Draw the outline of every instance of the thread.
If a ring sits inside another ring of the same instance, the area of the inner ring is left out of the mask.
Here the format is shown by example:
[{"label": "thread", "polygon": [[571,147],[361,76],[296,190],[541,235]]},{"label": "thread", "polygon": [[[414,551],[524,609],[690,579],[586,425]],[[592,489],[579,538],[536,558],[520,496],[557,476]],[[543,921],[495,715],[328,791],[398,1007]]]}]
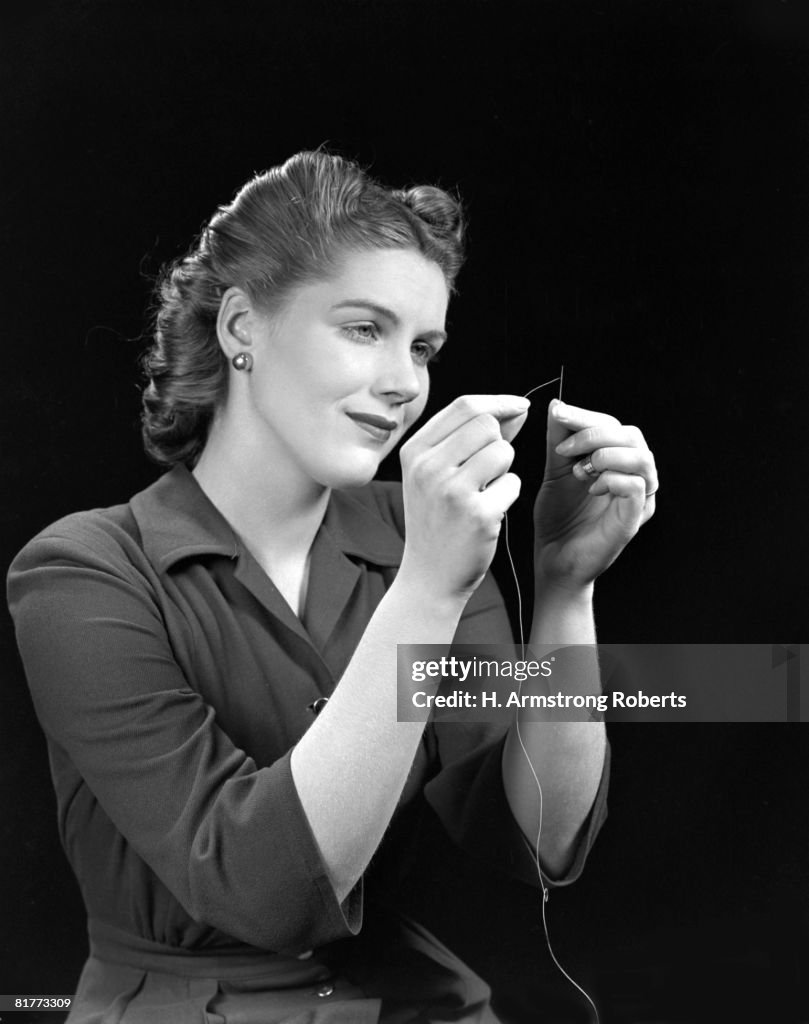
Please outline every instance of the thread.
[{"label": "thread", "polygon": [[[537,386],[531,389],[524,395],[522,397],[526,398],[535,392],[557,381],[562,381],[562,374]],[[561,382],[560,384],[560,392],[561,390]],[[563,373],[563,366],[562,371]]]},{"label": "thread", "polygon": [[[553,962],[559,971],[568,981],[586,1000],[591,1007],[595,1016],[595,1024],[600,1024],[598,1009],[594,1001],[581,985],[577,983],[563,967],[556,956],[550,940],[546,911],[546,907],[549,897],[549,891],[542,872],[539,853],[543,819],[544,797],[540,781],[522,737],[518,710],[515,721],[517,738],[536,785],[539,797],[539,807],[537,833],[534,848],[534,860],[542,893],[542,923],[547,948]],[[521,660],[525,660],[525,643],[521,589],[509,542],[508,513],[504,517],[504,537],[505,547],[516,589],[519,639]],[[527,397],[540,389],[558,381],[559,385],[558,397],[561,402],[564,376],[564,365],[562,365],[560,375],[531,389],[522,397]],[[518,695],[521,695],[522,681],[518,687]]]}]

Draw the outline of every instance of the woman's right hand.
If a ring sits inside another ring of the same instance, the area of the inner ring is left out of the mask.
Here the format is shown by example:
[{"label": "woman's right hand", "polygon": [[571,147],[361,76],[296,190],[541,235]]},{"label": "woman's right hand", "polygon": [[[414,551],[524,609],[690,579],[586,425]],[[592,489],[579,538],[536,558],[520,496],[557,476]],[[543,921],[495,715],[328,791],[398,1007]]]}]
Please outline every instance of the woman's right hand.
[{"label": "woman's right hand", "polygon": [[405,549],[398,578],[413,580],[434,596],[467,601],[482,580],[493,558],[504,514],[520,493],[520,479],[509,470],[515,453],[510,443],[524,424],[530,402],[518,396],[506,395],[461,396],[433,417],[401,447],[406,534]]}]

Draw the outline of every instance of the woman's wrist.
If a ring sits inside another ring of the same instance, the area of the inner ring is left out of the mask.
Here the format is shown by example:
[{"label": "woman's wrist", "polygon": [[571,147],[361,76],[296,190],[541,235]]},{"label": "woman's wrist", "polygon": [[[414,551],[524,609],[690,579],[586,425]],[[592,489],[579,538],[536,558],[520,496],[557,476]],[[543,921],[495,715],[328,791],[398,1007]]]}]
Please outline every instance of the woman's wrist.
[{"label": "woman's wrist", "polygon": [[535,579],[535,594],[531,636],[531,644],[591,644],[595,642],[595,629],[593,611],[593,583],[576,585],[569,581],[563,583],[538,575]]},{"label": "woman's wrist", "polygon": [[[384,598],[387,603],[396,607],[403,627],[402,642],[417,643],[450,643],[471,594],[455,594],[435,585],[435,581],[403,566]],[[407,627],[412,624],[418,635],[407,636]],[[425,633],[436,639],[419,639]]]},{"label": "woman's wrist", "polygon": [[592,607],[594,591],[594,581],[583,583],[575,580],[559,577],[551,577],[541,572],[536,572],[534,578],[535,603],[543,602],[564,603],[571,606],[579,606],[584,609]]},{"label": "woman's wrist", "polygon": [[462,612],[483,578],[483,574],[476,580],[469,579],[464,586],[457,583],[453,586],[447,579],[447,574],[437,571],[436,566],[426,565],[418,560],[409,558],[406,548],[395,582],[397,587],[420,602],[428,602],[439,610],[451,614]]}]

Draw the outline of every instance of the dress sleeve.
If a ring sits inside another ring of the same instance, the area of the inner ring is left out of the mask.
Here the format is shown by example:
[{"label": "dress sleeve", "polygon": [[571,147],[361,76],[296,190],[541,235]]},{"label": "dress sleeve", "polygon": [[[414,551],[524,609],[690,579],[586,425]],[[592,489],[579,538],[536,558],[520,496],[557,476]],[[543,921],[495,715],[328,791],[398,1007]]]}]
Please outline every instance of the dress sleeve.
[{"label": "dress sleeve", "polygon": [[[539,884],[535,853],[510,811],[503,784],[502,759],[507,727],[497,722],[449,722],[432,724],[441,770],[425,787],[425,796],[453,840],[473,857],[480,859],[493,869],[534,886]],[[483,644],[513,645],[513,636],[503,600],[494,578],[489,573],[470,601],[454,639],[454,644],[464,644],[466,658],[472,654],[468,645]],[[607,815],[607,797],[610,768],[610,749],[608,743],[600,783],[589,814],[582,826],[572,863],[563,877],[551,878],[543,871],[544,881],[552,888],[571,884],[581,875],[589,852]]]},{"label": "dress sleeve", "polygon": [[213,710],[191,686],[174,658],[148,573],[125,554],[121,544],[102,529],[81,528],[66,536],[40,535],[20,553],[9,572],[9,597],[20,649],[36,710],[49,741],[61,748],[116,829],[192,918],[257,947],[292,953],[357,933],[361,924],[361,890],[359,885],[343,904],[338,903],[292,781],[288,753],[268,767],[259,767],[218,727]]}]

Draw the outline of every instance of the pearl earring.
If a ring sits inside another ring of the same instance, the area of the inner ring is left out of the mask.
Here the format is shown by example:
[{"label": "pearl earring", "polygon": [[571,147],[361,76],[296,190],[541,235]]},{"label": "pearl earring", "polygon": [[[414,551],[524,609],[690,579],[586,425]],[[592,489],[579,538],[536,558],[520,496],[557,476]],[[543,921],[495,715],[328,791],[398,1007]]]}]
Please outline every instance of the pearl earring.
[{"label": "pearl earring", "polygon": [[234,356],[231,361],[234,368],[239,371],[251,371],[253,364],[253,359],[251,354],[247,352],[240,352]]}]

